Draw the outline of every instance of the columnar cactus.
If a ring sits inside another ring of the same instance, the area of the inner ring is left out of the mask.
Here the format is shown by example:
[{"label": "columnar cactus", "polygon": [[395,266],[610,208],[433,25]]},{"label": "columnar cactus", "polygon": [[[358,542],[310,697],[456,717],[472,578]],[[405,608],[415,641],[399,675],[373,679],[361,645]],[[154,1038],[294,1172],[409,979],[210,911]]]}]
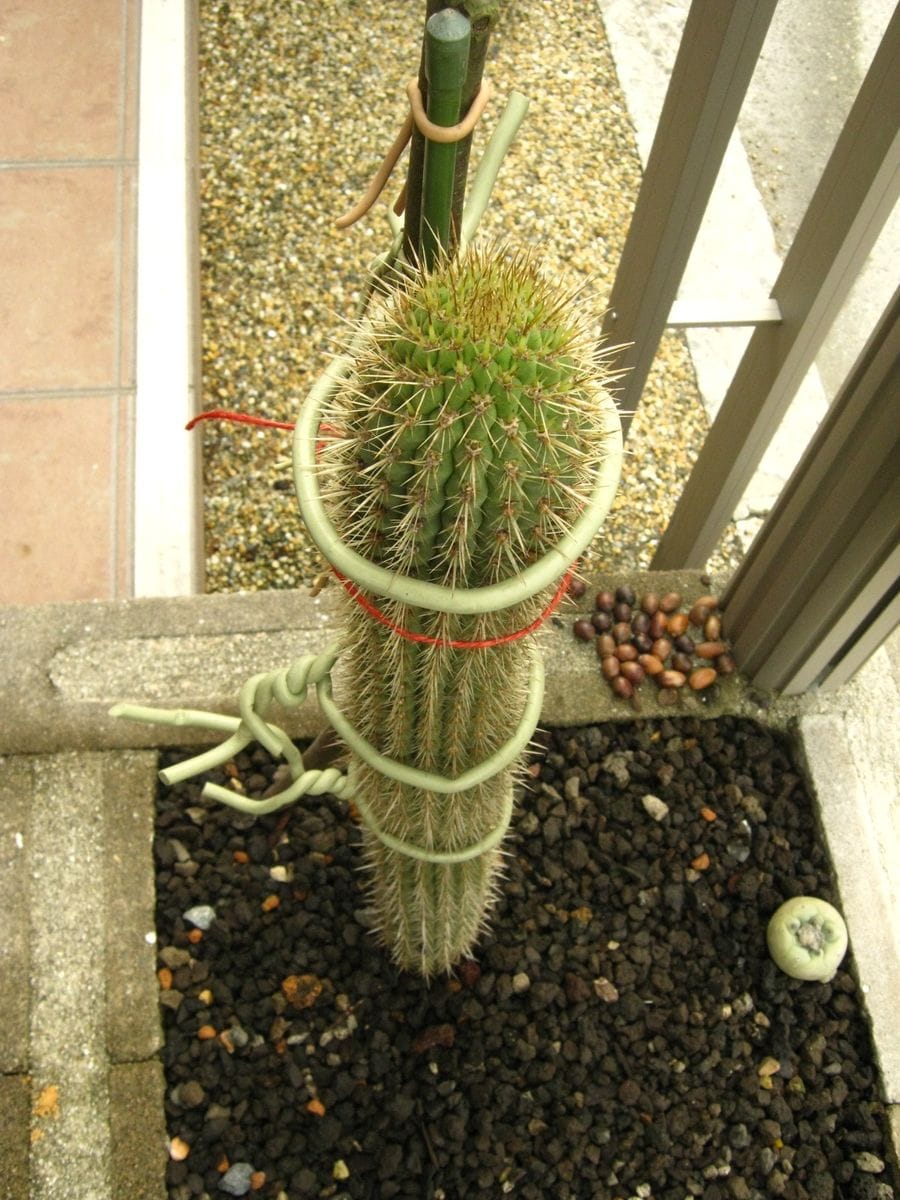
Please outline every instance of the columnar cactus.
[{"label": "columnar cactus", "polygon": [[[371,308],[357,342],[356,367],[323,411],[323,425],[337,431],[319,453],[323,497],[339,537],[354,551],[385,569],[457,590],[484,587],[516,575],[543,556],[572,526],[588,501],[598,468],[619,446],[619,416],[603,385],[602,366],[584,307],[573,293],[542,272],[531,254],[473,248],[407,280]],[[371,597],[393,629],[348,601],[343,707],[359,733],[381,753],[417,768],[454,778],[491,756],[514,732],[527,699],[533,652],[532,637],[489,647],[457,648],[447,642],[487,642],[530,625],[541,616],[555,590],[553,586],[499,611],[469,615],[425,610],[394,600]],[[365,834],[382,937],[399,965],[428,975],[448,969],[471,951],[494,896],[503,851],[498,848],[458,864],[418,861]],[[402,785],[357,760],[353,774],[358,794],[384,833],[433,852],[458,851],[477,843],[502,822],[518,767],[513,767],[466,791],[447,796]],[[412,641],[397,630],[437,639],[438,644]]]}]

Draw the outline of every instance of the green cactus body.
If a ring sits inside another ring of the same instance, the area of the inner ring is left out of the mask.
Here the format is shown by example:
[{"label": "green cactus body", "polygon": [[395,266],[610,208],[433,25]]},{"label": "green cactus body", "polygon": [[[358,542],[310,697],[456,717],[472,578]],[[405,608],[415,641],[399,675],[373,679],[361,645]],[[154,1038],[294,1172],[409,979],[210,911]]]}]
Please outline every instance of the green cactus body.
[{"label": "green cactus body", "polygon": [[[588,499],[596,470],[618,438],[618,415],[602,384],[602,371],[582,307],[553,280],[544,276],[531,256],[470,248],[463,256],[400,284],[367,320],[353,375],[336,394],[323,420],[339,432],[323,449],[320,462],[329,514],[345,543],[372,563],[456,590],[486,586],[515,575],[545,554],[572,525]],[[466,649],[410,641],[352,604],[342,662],[346,712],[362,736],[386,756],[452,778],[489,757],[512,736],[526,702],[534,650],[532,637],[487,648]],[[450,968],[472,950],[496,892],[503,851],[498,848],[458,864],[423,862],[388,848],[367,832],[367,852],[382,935],[399,965],[429,975]],[[474,788],[447,796],[404,786],[357,760],[352,768],[359,793],[385,833],[433,852],[459,851],[480,841],[500,823],[517,775],[515,765]],[[555,589],[551,587],[509,608],[476,615],[434,612],[375,596],[370,598],[396,627],[444,641],[488,641],[528,626],[544,611]]]}]

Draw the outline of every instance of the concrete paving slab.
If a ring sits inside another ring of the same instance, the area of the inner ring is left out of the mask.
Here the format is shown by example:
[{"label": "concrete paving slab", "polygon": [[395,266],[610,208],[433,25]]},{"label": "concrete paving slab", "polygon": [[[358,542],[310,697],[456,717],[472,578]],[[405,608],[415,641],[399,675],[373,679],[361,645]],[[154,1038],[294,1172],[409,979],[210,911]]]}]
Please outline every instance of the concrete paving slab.
[{"label": "concrete paving slab", "polygon": [[162,1065],[158,1060],[114,1065],[109,1074],[111,1172],[110,1200],[165,1200],[166,1131],[163,1105],[164,1095],[164,1079]]},{"label": "concrete paving slab", "polygon": [[155,896],[152,852],[157,755],[147,751],[103,754],[102,763],[103,878],[101,882],[105,938],[104,952],[106,991],[106,1048],[110,1063],[133,1063],[152,1058],[164,1043],[158,1007],[155,940]]},{"label": "concrete paving slab", "polygon": [[30,835],[32,773],[30,760],[0,757],[0,1014],[0,1075],[25,1071],[28,1059],[29,1025],[29,993],[30,955],[29,918],[30,884],[26,850]]},{"label": "concrete paving slab", "polygon": [[30,1098],[29,1081],[26,1076],[0,1074],[0,1177],[3,1200],[29,1200],[29,1140]]},{"label": "concrete paving slab", "polygon": [[838,716],[808,716],[801,721],[800,729],[808,773],[814,789],[827,839],[860,983],[864,991],[887,1101],[900,1104],[900,1011],[896,1005],[900,990],[900,904],[898,898],[897,857],[886,858],[890,843],[880,834],[879,823],[890,818],[890,793],[887,778],[874,796],[865,790],[864,771],[857,765],[861,748],[852,744],[845,722]]},{"label": "concrete paving slab", "polygon": [[29,863],[32,875],[31,903],[31,1028],[29,1062],[32,1084],[32,1111],[36,1113],[31,1158],[32,1191],[46,1200],[95,1200],[107,1193],[110,1167],[109,1104],[106,1064],[103,897],[97,883],[103,879],[102,810],[102,755],[72,752],[35,759]]}]

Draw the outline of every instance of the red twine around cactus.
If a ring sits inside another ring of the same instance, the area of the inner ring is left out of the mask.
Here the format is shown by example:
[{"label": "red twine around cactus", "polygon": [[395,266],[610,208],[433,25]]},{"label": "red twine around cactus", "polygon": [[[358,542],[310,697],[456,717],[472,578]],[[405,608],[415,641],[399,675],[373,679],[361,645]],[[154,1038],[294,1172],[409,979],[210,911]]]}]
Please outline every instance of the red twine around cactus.
[{"label": "red twine around cactus", "polygon": [[519,640],[536,631],[554,612],[567,592],[574,573],[574,568],[570,568],[563,578],[554,596],[541,614],[527,626],[514,632],[488,639],[469,640],[444,639],[410,631],[392,621],[361,593],[358,587],[332,566],[332,570],[350,597],[354,600],[373,618],[401,637],[412,642],[457,649],[478,649],[489,648]]},{"label": "red twine around cactus", "polygon": [[[566,572],[550,602],[539,616],[527,626],[514,632],[488,639],[472,640],[443,639],[410,631],[391,620],[373,603],[364,596],[358,587],[335,567],[329,563],[334,574],[350,597],[370,616],[399,636],[411,642],[457,649],[485,649],[519,640],[534,632],[555,612],[568,590],[575,571],[574,566]],[[229,421],[261,427],[293,430],[295,426],[293,422],[282,422],[234,411],[217,409],[200,412],[185,425],[186,430],[191,431],[203,420]]]}]

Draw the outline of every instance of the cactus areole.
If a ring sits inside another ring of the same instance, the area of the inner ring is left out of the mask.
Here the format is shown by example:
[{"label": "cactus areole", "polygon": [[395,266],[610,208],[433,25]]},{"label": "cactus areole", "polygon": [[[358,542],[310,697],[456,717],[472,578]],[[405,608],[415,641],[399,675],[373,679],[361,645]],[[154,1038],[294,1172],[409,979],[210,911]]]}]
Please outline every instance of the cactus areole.
[{"label": "cactus areole", "polygon": [[[349,601],[340,667],[344,712],[372,755],[352,755],[350,774],[367,822],[366,846],[381,934],[399,965],[428,975],[447,969],[471,951],[494,899],[518,762],[503,751],[521,737],[523,712],[538,711],[542,676],[534,635],[496,645],[503,635],[535,625],[564,574],[597,532],[615,493],[621,464],[620,420],[606,389],[588,310],[529,254],[470,246],[462,255],[400,278],[394,290],[372,303],[330,385],[310,395],[295,432],[295,477],[300,505],[311,534],[329,561],[352,582],[365,607]],[[440,790],[411,786],[380,768],[384,759],[450,782]],[[484,763],[500,766],[471,788],[453,785]]]}]

